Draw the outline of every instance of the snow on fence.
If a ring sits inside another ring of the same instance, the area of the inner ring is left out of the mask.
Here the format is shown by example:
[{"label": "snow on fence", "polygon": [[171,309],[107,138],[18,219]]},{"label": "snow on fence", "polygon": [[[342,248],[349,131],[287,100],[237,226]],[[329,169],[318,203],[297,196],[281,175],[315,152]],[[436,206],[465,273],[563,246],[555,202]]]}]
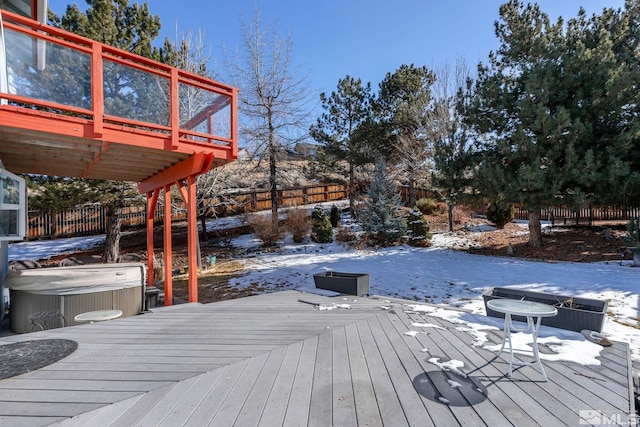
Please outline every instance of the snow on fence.
[{"label": "snow on fence", "polygon": [[[86,235],[100,234],[105,232],[106,220],[105,208],[98,204],[93,204],[71,209],[52,212],[30,211],[28,221],[28,239],[68,237]],[[208,205],[212,207],[207,214],[221,216],[226,216],[271,209],[271,196],[269,191],[255,191],[251,192],[220,195],[208,201]],[[348,188],[344,185],[331,185],[309,186],[296,189],[278,191],[279,207],[288,207],[327,202],[335,200],[342,200],[348,198]],[[131,206],[121,209],[122,228],[145,225],[146,221],[146,211],[145,206]],[[186,212],[183,204],[180,200],[172,208],[172,221],[186,220]],[[163,209],[156,209],[154,221],[163,222]]]}]

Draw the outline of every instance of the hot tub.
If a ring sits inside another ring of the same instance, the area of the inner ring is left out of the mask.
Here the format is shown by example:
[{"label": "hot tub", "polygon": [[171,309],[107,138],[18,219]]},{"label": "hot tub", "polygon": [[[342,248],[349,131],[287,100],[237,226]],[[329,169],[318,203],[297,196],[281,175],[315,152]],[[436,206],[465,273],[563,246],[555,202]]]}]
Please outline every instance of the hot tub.
[{"label": "hot tub", "polygon": [[[146,266],[141,263],[116,263],[112,264],[98,264],[10,271],[5,282],[10,291],[10,322],[12,331],[18,333],[30,332],[33,328],[29,320],[30,315],[58,310],[64,318],[66,326],[75,325],[74,316],[89,311],[118,309],[122,311],[122,317],[136,315],[142,312],[146,278]],[[61,327],[61,323],[50,322],[49,327]]]}]

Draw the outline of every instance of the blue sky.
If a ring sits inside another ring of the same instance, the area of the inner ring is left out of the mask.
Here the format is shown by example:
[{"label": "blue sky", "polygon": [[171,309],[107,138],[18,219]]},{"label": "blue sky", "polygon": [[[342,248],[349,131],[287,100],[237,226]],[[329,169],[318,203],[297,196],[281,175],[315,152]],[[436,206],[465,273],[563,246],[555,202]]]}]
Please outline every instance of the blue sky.
[{"label": "blue sky", "polygon": [[[229,50],[238,44],[242,17],[249,21],[256,7],[262,12],[262,26],[275,24],[279,34],[284,35],[290,32],[294,45],[293,53],[294,64],[303,72],[309,72],[311,89],[317,93],[334,91],[339,80],[348,74],[371,84],[375,89],[387,72],[393,72],[402,64],[425,65],[432,69],[447,61],[453,65],[457,57],[465,58],[470,67],[474,68],[478,61],[486,61],[490,51],[498,47],[493,25],[498,18],[498,9],[504,1],[492,0],[318,0],[314,1],[294,0],[184,0],[180,1],[150,0],[149,5],[150,12],[159,16],[163,27],[161,37],[175,38],[176,25],[180,33],[188,29],[193,32],[204,31],[206,44],[211,48],[213,57],[218,64],[211,66],[221,72],[223,42]],[[574,17],[581,5],[590,13],[600,13],[604,7],[623,7],[624,0],[539,0],[538,4],[553,19]],[[50,7],[60,15],[70,1],[50,0]],[[78,0],[77,4],[84,9],[85,0]]]},{"label": "blue sky", "polygon": [[[301,72],[310,72],[310,86],[317,93],[334,91],[339,80],[348,74],[369,82],[376,88],[387,72],[394,72],[401,64],[425,65],[432,69],[447,61],[453,64],[458,56],[464,58],[472,69],[480,60],[485,61],[490,51],[498,47],[493,24],[498,18],[499,6],[506,1],[488,0],[386,0],[318,0],[314,1],[294,0],[184,0],[178,1],[148,0],[151,13],[159,15],[163,26],[160,42],[166,36],[174,40],[177,25],[179,33],[188,30],[194,33],[204,30],[206,43],[218,65],[210,64],[221,72],[223,41],[229,50],[237,45],[240,32],[242,15],[249,21],[256,6],[261,12],[263,26],[276,23],[278,34],[292,33],[294,62]],[[581,5],[590,13],[600,13],[604,7],[623,7],[624,0],[539,0],[538,5],[553,19],[575,17]],[[70,1],[50,0],[50,7],[60,15]],[[83,8],[87,5],[84,0],[78,0],[77,4]]]}]

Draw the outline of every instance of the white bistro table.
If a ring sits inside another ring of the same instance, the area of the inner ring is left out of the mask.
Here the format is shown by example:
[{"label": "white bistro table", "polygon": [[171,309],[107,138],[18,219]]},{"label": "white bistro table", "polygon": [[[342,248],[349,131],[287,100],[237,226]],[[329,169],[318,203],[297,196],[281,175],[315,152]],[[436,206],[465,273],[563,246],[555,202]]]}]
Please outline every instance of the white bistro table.
[{"label": "white bistro table", "polygon": [[124,313],[120,310],[100,310],[96,311],[92,311],[79,314],[74,317],[75,322],[87,322],[91,323],[103,321],[110,320],[120,317]]},{"label": "white bistro table", "polygon": [[[557,314],[557,308],[546,304],[535,302],[522,300],[502,299],[487,300],[487,307],[497,312],[505,314],[505,319],[502,345],[498,355],[500,355],[505,348],[508,341],[510,354],[509,371],[508,376],[511,377],[513,372],[513,365],[525,365],[538,366],[540,371],[544,377],[544,381],[548,381],[548,379],[541,362],[538,349],[537,340],[541,319],[543,317],[551,317]],[[511,339],[511,331],[517,332],[532,333],[533,343],[533,348],[534,362],[515,361],[513,347]],[[522,316],[527,318],[527,326],[523,329],[518,329],[513,326],[511,315]]]}]

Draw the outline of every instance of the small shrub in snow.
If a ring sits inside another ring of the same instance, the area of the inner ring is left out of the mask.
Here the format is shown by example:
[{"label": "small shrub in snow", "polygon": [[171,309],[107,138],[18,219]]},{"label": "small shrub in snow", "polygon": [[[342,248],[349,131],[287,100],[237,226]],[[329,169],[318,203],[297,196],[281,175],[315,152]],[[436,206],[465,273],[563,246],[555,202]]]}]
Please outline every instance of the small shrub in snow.
[{"label": "small shrub in snow", "polygon": [[627,225],[627,234],[623,237],[623,241],[629,246],[640,247],[640,215],[636,218],[630,219]]},{"label": "small shrub in snow", "polygon": [[497,201],[489,204],[486,211],[486,215],[487,219],[493,223],[497,228],[502,229],[508,223],[512,221],[515,217],[515,209],[513,204],[507,203],[503,201]]},{"label": "small shrub in snow", "polygon": [[416,201],[416,207],[422,214],[427,215],[431,215],[440,211],[440,207],[436,200],[432,198],[421,198]]},{"label": "small shrub in snow", "polygon": [[342,227],[337,230],[335,239],[339,242],[352,242],[356,240],[357,240],[357,236],[350,228],[344,227]]},{"label": "small shrub in snow", "polygon": [[330,221],[328,216],[320,206],[316,206],[312,213],[312,222],[313,222],[311,234],[311,239],[318,243],[331,243],[333,240],[333,229]]},{"label": "small shrub in snow", "polygon": [[331,208],[329,217],[330,221],[331,224],[333,228],[337,228],[341,220],[341,212],[339,208],[334,204]]},{"label": "small shrub in snow", "polygon": [[428,222],[424,218],[422,213],[416,206],[408,213],[407,224],[408,244],[419,247],[425,247],[430,246],[430,240],[432,236]]},{"label": "small shrub in snow", "polygon": [[274,227],[271,220],[271,217],[267,215],[257,215],[249,216],[247,221],[253,233],[258,239],[262,241],[265,246],[273,246],[278,240],[282,238],[282,233],[279,227]]},{"label": "small shrub in snow", "polygon": [[297,243],[302,243],[306,237],[310,234],[312,223],[310,218],[306,209],[291,209],[286,212],[286,219],[284,225],[285,230],[291,234],[294,242]]}]

